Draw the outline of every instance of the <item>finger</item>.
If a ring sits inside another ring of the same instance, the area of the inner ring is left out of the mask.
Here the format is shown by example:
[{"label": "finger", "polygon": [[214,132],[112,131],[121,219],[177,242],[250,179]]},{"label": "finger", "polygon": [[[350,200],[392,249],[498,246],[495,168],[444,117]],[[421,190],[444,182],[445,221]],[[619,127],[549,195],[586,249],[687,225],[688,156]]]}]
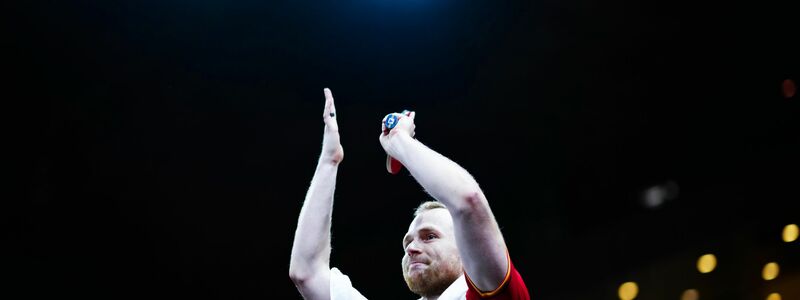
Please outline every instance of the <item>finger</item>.
[{"label": "finger", "polygon": [[410,117],[412,121],[413,119],[414,121],[416,113],[415,111],[411,111],[409,115],[409,119]]},{"label": "finger", "polygon": [[328,117],[335,117],[336,111],[334,101],[331,90],[328,88],[324,88],[324,94],[326,99],[325,116]]},{"label": "finger", "polygon": [[330,109],[331,102],[331,98],[328,97],[328,90],[326,87],[324,90],[325,99],[325,103],[324,107],[323,114],[324,119],[326,119],[330,116],[328,116]]},{"label": "finger", "polygon": [[325,99],[326,103],[330,98],[330,110],[328,111],[328,115],[332,117],[336,117],[336,103],[333,99],[333,94],[329,88],[325,88]]}]

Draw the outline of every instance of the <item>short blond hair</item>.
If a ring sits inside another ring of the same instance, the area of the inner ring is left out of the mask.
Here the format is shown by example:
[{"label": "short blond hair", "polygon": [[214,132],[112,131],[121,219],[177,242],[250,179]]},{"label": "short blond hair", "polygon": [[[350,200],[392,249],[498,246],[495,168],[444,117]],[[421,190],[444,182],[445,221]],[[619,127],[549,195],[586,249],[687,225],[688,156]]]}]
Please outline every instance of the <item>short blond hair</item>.
[{"label": "short blond hair", "polygon": [[416,209],[414,213],[414,217],[418,216],[424,212],[430,210],[442,208],[443,209],[447,209],[447,207],[442,203],[438,201],[428,201],[421,203]]}]

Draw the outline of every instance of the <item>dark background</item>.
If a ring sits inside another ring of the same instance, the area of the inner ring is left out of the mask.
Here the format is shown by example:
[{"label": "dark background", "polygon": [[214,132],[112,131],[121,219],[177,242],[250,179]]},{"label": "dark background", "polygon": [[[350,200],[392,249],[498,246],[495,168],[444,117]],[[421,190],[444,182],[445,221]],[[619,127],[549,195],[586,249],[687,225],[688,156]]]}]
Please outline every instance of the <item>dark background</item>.
[{"label": "dark background", "polygon": [[[782,243],[779,234],[784,225],[797,222],[799,101],[782,95],[781,81],[798,78],[797,1],[545,1],[358,0],[354,1],[26,1],[24,6],[6,7],[4,48],[7,72],[5,97],[11,165],[21,167],[12,186],[23,190],[22,196],[6,198],[3,273],[3,299],[70,297],[98,299],[184,298],[233,299],[300,299],[288,276],[289,255],[298,214],[319,154],[322,131],[323,87],[330,87],[336,99],[345,157],[339,172],[334,213],[332,263],[349,275],[358,289],[371,299],[417,299],[406,288],[400,272],[401,241],[416,205],[428,197],[407,173],[392,177],[384,169],[385,156],[378,142],[379,122],[387,112],[416,109],[417,138],[467,168],[481,184],[503,230],[514,261],[536,299],[614,299],[621,282],[637,281],[640,299],[679,299],[683,289],[697,288],[702,299],[764,299],[769,292],[782,292],[785,299],[800,299],[798,242]],[[677,197],[652,210],[642,205],[641,194],[647,187],[673,181],[680,189]],[[704,253],[716,253],[720,265],[710,274],[697,273],[695,260]],[[781,263],[781,276],[767,283],[760,278],[761,267],[770,260]]]}]

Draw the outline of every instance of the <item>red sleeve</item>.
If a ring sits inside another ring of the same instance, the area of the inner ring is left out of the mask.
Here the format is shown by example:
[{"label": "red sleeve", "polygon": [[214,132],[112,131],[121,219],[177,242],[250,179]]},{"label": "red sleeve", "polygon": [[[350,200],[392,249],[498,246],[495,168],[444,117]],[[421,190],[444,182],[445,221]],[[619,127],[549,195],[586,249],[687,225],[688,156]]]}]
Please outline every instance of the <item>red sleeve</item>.
[{"label": "red sleeve", "polygon": [[472,282],[468,275],[465,276],[467,280],[468,290],[466,293],[466,299],[469,300],[490,299],[495,300],[529,300],[530,298],[527,288],[521,276],[515,268],[509,257],[508,261],[509,269],[504,280],[498,288],[492,291],[486,292],[479,291]]}]

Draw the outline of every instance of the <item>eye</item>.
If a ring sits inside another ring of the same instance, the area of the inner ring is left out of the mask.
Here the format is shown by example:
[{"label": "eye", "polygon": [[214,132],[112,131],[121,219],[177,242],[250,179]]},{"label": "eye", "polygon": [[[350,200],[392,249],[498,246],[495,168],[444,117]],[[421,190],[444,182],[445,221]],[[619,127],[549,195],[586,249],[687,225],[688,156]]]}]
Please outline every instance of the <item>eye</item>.
[{"label": "eye", "polygon": [[433,233],[429,233],[425,235],[425,240],[429,240],[434,239],[439,237],[435,234]]}]

